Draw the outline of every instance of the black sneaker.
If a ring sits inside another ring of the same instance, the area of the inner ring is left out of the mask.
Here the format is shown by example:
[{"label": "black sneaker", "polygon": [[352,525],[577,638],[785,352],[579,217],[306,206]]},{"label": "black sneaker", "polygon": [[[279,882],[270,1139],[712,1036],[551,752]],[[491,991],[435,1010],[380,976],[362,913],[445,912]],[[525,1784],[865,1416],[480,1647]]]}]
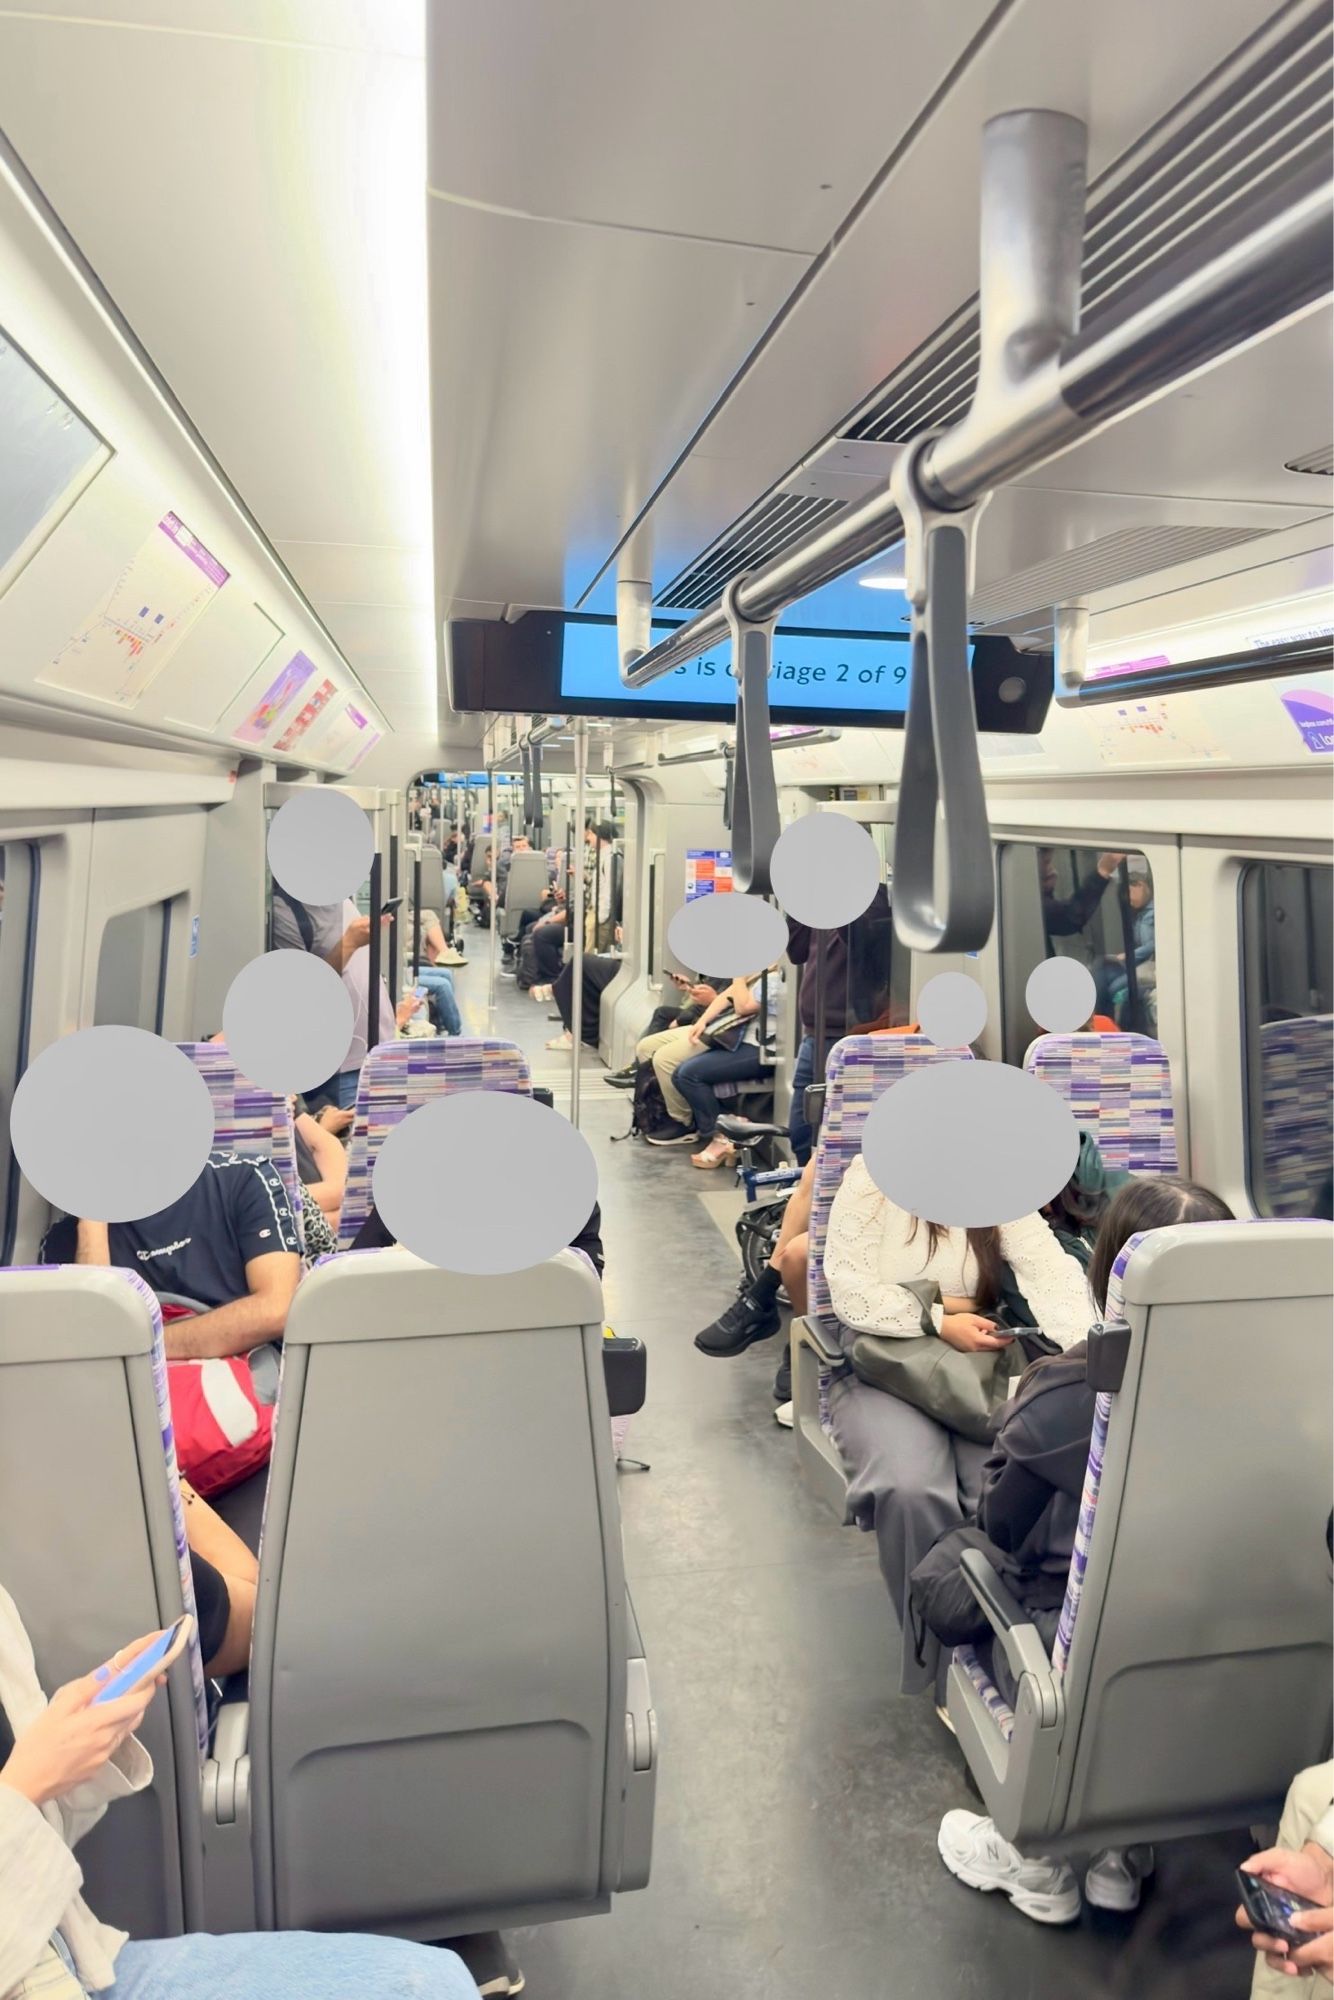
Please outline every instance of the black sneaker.
[{"label": "black sneaker", "polygon": [[611,1086],[618,1089],[633,1089],[637,1078],[637,1065],[633,1065],[619,1072],[610,1072],[604,1077],[604,1081]]},{"label": "black sneaker", "polygon": [[652,1146],[660,1146],[664,1147],[698,1142],[698,1134],[693,1130],[673,1120],[667,1120],[654,1134],[644,1134],[647,1143]]},{"label": "black sneaker", "polygon": [[770,1338],[781,1328],[781,1315],[774,1301],[759,1301],[744,1293],[714,1322],[695,1337],[694,1344],[699,1351],[719,1358],[738,1356],[754,1343]]},{"label": "black sneaker", "polygon": [[778,1368],[773,1387],[773,1399],[775,1403],[781,1405],[792,1401],[791,1353],[789,1348]]},{"label": "black sneaker", "polygon": [[516,1996],[524,1990],[525,1981],[523,1974],[499,1933],[485,1933],[447,1940],[447,1946],[459,1955],[482,1996]]}]

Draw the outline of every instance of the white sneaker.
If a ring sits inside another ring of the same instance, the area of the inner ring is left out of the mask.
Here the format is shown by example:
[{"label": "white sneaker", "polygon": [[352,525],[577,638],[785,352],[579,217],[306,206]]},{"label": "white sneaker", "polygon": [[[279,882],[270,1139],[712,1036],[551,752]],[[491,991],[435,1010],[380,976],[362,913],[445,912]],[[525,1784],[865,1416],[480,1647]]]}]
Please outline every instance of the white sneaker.
[{"label": "white sneaker", "polygon": [[553,989],[549,984],[533,985],[529,990],[530,996],[534,1002],[541,1004],[551,1001]]},{"label": "white sneaker", "polygon": [[775,1421],[781,1426],[790,1430],[794,1428],[793,1401],[788,1401],[775,1408],[774,1413]]},{"label": "white sneaker", "polygon": [[1095,1855],[1089,1866],[1085,1880],[1085,1894],[1090,1905],[1107,1910],[1125,1913],[1134,1911],[1139,1906],[1144,1880],[1154,1872],[1155,1856],[1152,1846],[1140,1846],[1124,1850],[1104,1850]]},{"label": "white sneaker", "polygon": [[992,1820],[958,1808],[945,1814],[938,1833],[938,1850],[948,1870],[967,1885],[984,1892],[1000,1890],[1020,1912],[1036,1922],[1056,1925],[1077,1920],[1081,1905],[1080,1890],[1070,1868],[1063,1863],[1041,1858],[1026,1859],[999,1834]]}]

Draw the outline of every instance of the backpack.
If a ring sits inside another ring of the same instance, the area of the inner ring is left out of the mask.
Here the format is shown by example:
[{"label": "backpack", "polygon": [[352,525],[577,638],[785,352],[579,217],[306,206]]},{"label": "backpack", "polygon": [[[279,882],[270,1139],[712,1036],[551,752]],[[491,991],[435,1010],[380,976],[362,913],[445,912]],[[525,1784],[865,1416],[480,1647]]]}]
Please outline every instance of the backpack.
[{"label": "backpack", "polygon": [[[262,1402],[249,1355],[194,1361],[167,1361],[167,1382],[177,1457],[181,1472],[205,1499],[224,1492],[269,1464],[275,1413],[273,1399]],[[196,1316],[188,1306],[163,1302],[163,1321]]]},{"label": "backpack", "polygon": [[651,1061],[638,1064],[632,1100],[630,1129],[624,1134],[613,1135],[613,1142],[637,1137],[647,1138],[660,1132],[673,1123]]}]

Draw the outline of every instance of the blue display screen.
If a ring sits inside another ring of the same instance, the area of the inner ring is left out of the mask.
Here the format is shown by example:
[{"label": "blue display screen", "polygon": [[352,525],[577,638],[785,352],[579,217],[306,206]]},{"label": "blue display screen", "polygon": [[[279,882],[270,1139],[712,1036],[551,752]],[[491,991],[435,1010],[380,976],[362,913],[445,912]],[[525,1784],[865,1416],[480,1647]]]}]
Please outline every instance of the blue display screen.
[{"label": "blue display screen", "polygon": [[[780,719],[845,717],[870,721],[902,718],[907,706],[910,648],[905,635],[843,634],[778,628],[773,637],[769,706]],[[730,642],[679,666],[640,689],[626,688],[619,677],[615,621],[569,617],[564,622],[560,674],[561,701],[584,703],[602,713],[619,708],[642,708],[646,713],[675,708],[734,710],[735,686]],[[670,634],[672,625],[654,622],[651,635],[655,641]]]}]

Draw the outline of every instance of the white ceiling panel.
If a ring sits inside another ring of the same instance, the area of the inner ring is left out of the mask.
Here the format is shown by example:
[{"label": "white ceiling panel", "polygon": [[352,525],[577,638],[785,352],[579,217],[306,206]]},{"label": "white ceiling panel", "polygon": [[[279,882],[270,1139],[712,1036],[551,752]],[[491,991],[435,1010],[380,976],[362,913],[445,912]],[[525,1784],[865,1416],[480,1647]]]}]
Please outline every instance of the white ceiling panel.
[{"label": "white ceiling panel", "polygon": [[442,596],[531,604],[562,604],[580,575],[643,503],[701,412],[739,364],[808,261],[794,254],[519,219],[432,200],[430,212],[437,574]]},{"label": "white ceiling panel", "polygon": [[[830,434],[909,354],[976,291],[980,137],[987,118],[1034,102],[1080,114],[1089,123],[1091,175],[1108,166],[1273,12],[1272,0],[1224,0],[1207,8],[1164,8],[1154,0],[1129,0],[1113,9],[1096,0],[1021,0],[807,287],[700,438],[698,451],[706,466],[710,529],[691,545],[696,487],[679,476],[652,510],[653,578],[663,586],[687,559],[707,546],[720,512],[731,522]],[[1250,475],[1233,454],[1233,494],[1246,497]],[[1137,459],[1139,480],[1153,486],[1152,453]],[[1200,440],[1205,452],[1228,443],[1215,434]],[[605,580],[587,604],[605,609]]]},{"label": "white ceiling panel", "polygon": [[421,0],[148,0],[81,0],[77,8],[0,5],[0,123],[235,485],[341,644],[343,603],[426,606],[427,617],[387,624],[368,654],[434,690],[424,208],[425,140]]},{"label": "white ceiling panel", "polygon": [[79,0],[76,6],[64,0],[28,0],[26,5],[4,5],[0,14],[81,25],[270,43],[286,42],[308,48],[370,50],[421,59],[423,35],[422,0],[189,0],[185,6],[181,0]]},{"label": "white ceiling panel", "polygon": [[823,247],[926,100],[993,10],[994,0],[826,0],[816,12],[806,0],[684,0],[652,6],[606,0],[429,0],[430,185],[447,194],[532,215],[812,251]]}]

